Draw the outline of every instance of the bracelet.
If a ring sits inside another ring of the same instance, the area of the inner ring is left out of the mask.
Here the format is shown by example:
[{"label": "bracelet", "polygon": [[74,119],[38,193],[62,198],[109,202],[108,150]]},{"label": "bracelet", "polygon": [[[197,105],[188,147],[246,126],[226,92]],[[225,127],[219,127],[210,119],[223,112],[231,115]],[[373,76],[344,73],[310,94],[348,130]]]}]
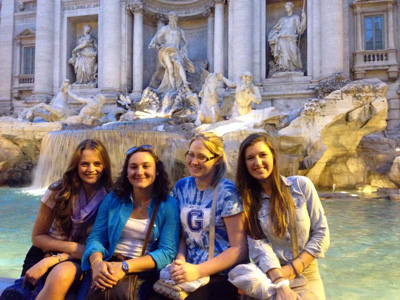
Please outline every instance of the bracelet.
[{"label": "bracelet", "polygon": [[299,276],[299,275],[293,263],[293,261],[290,261],[290,264],[293,269],[295,276],[295,277]]},{"label": "bracelet", "polygon": [[299,258],[301,262],[303,267],[303,271],[301,272],[304,272],[306,268],[305,264],[303,260],[299,254],[298,258]]},{"label": "bracelet", "polygon": [[62,256],[62,253],[56,253],[58,254],[53,254],[52,257],[57,257],[58,263],[60,263],[65,260],[63,258]]},{"label": "bracelet", "polygon": [[290,285],[290,283],[288,279],[286,279],[276,284],[274,284],[275,289],[280,289],[284,287],[289,287]]},{"label": "bracelet", "polygon": [[91,268],[95,262],[102,260],[101,258],[97,258],[92,262],[90,264]]},{"label": "bracelet", "polygon": [[272,279],[272,283],[274,283],[278,280],[280,279],[284,279],[284,277],[283,276],[280,276],[276,277],[273,281]]}]

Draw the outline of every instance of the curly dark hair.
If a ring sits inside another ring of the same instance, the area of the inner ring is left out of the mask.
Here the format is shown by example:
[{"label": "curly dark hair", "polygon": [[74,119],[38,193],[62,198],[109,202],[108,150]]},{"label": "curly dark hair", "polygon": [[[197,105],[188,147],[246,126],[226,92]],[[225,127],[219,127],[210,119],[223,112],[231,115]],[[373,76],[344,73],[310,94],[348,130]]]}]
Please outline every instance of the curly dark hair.
[{"label": "curly dark hair", "polygon": [[70,162],[66,171],[63,175],[62,179],[50,185],[49,189],[55,192],[55,206],[53,211],[56,225],[58,228],[64,235],[69,237],[72,227],[72,223],[71,219],[73,207],[72,206],[73,204],[71,200],[73,196],[79,193],[82,186],[82,181],[79,176],[78,171],[78,167],[82,154],[84,150],[95,150],[99,156],[100,160],[104,167],[98,185],[104,187],[109,191],[112,185],[111,169],[111,165],[108,153],[103,144],[98,140],[90,139],[86,139],[79,144],[71,156]]},{"label": "curly dark hair", "polygon": [[133,151],[126,155],[125,161],[120,174],[113,187],[113,190],[117,196],[121,199],[125,199],[129,197],[132,192],[133,188],[127,177],[127,173],[129,161],[132,155],[138,152],[147,152],[151,154],[154,159],[156,163],[156,172],[157,172],[153,187],[153,196],[156,203],[160,203],[161,201],[165,201],[170,190],[170,181],[163,162],[162,162],[154,151],[152,147],[139,146]]}]

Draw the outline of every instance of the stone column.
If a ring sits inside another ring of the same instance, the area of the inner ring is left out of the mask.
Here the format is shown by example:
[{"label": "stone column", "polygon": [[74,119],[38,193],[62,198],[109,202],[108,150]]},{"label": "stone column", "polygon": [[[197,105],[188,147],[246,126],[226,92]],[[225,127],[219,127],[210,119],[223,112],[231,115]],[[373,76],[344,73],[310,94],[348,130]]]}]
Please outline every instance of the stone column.
[{"label": "stone column", "polygon": [[252,30],[253,20],[252,7],[254,4],[253,0],[251,4],[246,0],[236,0],[234,6],[234,27],[233,58],[234,62],[233,79],[238,80],[240,76],[243,72],[248,71],[253,72],[253,66],[252,62],[253,54],[253,35]]},{"label": "stone column", "polygon": [[102,39],[102,49],[99,49],[99,52],[102,57],[102,67],[99,71],[99,87],[102,93],[109,94],[116,96],[120,90],[121,80],[121,75],[120,71],[121,67],[121,52],[120,48],[121,30],[121,26],[120,22],[121,16],[120,0],[108,0],[100,2],[100,18],[99,23],[102,23],[102,31],[100,36]]},{"label": "stone column", "polygon": [[10,113],[12,108],[11,99],[12,76],[13,74],[12,66],[13,48],[14,23],[14,19],[15,0],[3,0],[1,8],[0,37],[0,113]]},{"label": "stone column", "polygon": [[225,0],[215,0],[215,9],[214,44],[214,67],[213,71],[216,73],[224,73],[224,8]]},{"label": "stone column", "polygon": [[362,28],[362,24],[360,6],[357,6],[355,10],[356,10],[356,34],[357,38],[356,43],[356,51],[360,51],[363,49],[362,40],[363,32]]},{"label": "stone column", "polygon": [[234,47],[233,48],[234,42],[234,1],[230,0],[227,0],[228,10],[228,62],[228,78],[232,79],[233,77],[234,62],[233,57],[234,57],[233,53]]},{"label": "stone column", "polygon": [[388,34],[388,48],[390,49],[394,49],[395,47],[394,43],[395,35],[394,37],[395,32],[394,28],[394,24],[393,13],[394,15],[393,5],[392,3],[388,3],[388,29],[389,27]]},{"label": "stone column", "polygon": [[343,0],[337,0],[333,1],[329,0],[320,0],[321,10],[321,16],[320,21],[324,23],[327,26],[321,26],[321,73],[322,77],[333,75],[335,73],[344,71],[344,46],[343,7]]},{"label": "stone column", "polygon": [[254,1],[253,1],[252,21],[253,44],[252,55],[252,71],[254,80],[252,81],[256,84],[260,84],[261,80],[261,43],[262,39],[261,32],[261,14],[262,10],[261,9],[261,2],[258,0]]},{"label": "stone column", "polygon": [[33,95],[32,99],[44,101],[52,96],[53,92],[53,69],[54,47],[54,1],[50,0],[37,0],[36,31],[35,54],[35,81]]},{"label": "stone column", "polygon": [[141,97],[141,95],[143,88],[143,4],[139,2],[135,3],[130,3],[129,6],[134,18],[133,33],[133,88],[131,96],[136,99]]},{"label": "stone column", "polygon": [[203,16],[207,17],[207,54],[208,68],[210,73],[214,72],[213,71],[214,63],[214,25],[215,27],[214,20],[214,11],[212,7],[210,7],[203,11]]}]

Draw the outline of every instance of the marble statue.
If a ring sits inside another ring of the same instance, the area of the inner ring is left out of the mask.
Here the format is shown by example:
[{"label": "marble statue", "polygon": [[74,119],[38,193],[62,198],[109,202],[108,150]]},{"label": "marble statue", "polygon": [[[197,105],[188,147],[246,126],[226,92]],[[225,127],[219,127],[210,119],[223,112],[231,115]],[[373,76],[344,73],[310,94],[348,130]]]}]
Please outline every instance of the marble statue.
[{"label": "marble statue", "polygon": [[294,6],[292,2],[286,2],[285,7],[287,16],[282,17],[269,33],[268,40],[274,60],[274,65],[272,69],[273,72],[283,72],[301,70],[302,68],[301,54],[298,45],[299,38],[304,32],[306,28],[306,16],[303,9],[301,13],[301,18],[297,15],[293,13],[293,8]]},{"label": "marble statue", "polygon": [[192,123],[195,119],[198,111],[199,111],[199,104],[198,95],[190,90],[189,88],[183,88],[179,90],[177,97],[176,95],[174,104],[169,112],[168,116],[173,118],[177,120],[182,123],[188,122]]},{"label": "marble statue", "polygon": [[156,92],[163,93],[172,90],[176,90],[182,87],[182,86],[187,87],[189,84],[187,80],[186,71],[193,73],[195,72],[194,65],[189,59],[187,53],[187,48],[188,42],[186,39],[184,31],[178,27],[177,22],[178,18],[175,12],[170,12],[168,16],[169,20],[169,24],[159,29],[151,41],[148,47],[158,49],[158,58],[161,66],[164,72],[161,83]]},{"label": "marble statue", "polygon": [[232,110],[232,118],[233,118],[247,114],[253,110],[251,106],[252,102],[259,104],[262,102],[261,94],[257,86],[252,83],[253,75],[249,72],[244,72],[240,77],[240,82],[236,84],[235,97],[235,101]]},{"label": "marble statue", "polygon": [[76,84],[88,84],[93,85],[97,83],[97,42],[95,38],[90,34],[91,29],[90,25],[86,24],[83,26],[84,34],[79,37],[77,44],[78,44],[72,51],[72,56],[68,62],[75,67],[74,68],[76,75]]},{"label": "marble statue", "polygon": [[68,91],[69,81],[67,78],[63,83],[60,90],[55,97],[51,100],[50,104],[40,103],[30,108],[22,113],[22,118],[29,120],[31,122],[33,122],[35,117],[37,116],[41,117],[48,122],[61,121],[68,117],[70,114],[68,104]]},{"label": "marble statue", "polygon": [[112,107],[105,117],[101,119],[102,123],[105,122],[116,122],[120,120],[121,116],[128,112],[130,110],[131,100],[128,96],[121,94],[118,100],[117,101],[117,105]]},{"label": "marble statue", "polygon": [[215,123],[222,120],[219,105],[219,96],[217,92],[218,84],[220,82],[224,82],[227,86],[231,87],[235,87],[235,84],[227,79],[220,73],[209,73],[199,94],[202,100],[200,106],[195,124],[197,126],[203,123]]},{"label": "marble statue", "polygon": [[80,103],[84,104],[77,116],[72,116],[66,119],[65,122],[70,123],[81,123],[89,125],[94,125],[97,120],[98,120],[105,115],[101,111],[101,110],[105,103],[106,97],[100,93],[99,93],[92,97],[81,97],[72,92],[68,89],[68,95],[74,100]]}]

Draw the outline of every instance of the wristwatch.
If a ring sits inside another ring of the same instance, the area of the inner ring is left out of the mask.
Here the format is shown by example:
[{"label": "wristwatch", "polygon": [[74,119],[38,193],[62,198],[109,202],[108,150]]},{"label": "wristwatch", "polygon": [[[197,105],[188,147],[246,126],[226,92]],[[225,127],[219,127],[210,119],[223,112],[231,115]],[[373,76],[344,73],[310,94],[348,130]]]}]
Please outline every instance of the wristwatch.
[{"label": "wristwatch", "polygon": [[128,274],[129,272],[129,266],[127,262],[126,261],[122,261],[122,270],[126,273],[124,274]]}]

